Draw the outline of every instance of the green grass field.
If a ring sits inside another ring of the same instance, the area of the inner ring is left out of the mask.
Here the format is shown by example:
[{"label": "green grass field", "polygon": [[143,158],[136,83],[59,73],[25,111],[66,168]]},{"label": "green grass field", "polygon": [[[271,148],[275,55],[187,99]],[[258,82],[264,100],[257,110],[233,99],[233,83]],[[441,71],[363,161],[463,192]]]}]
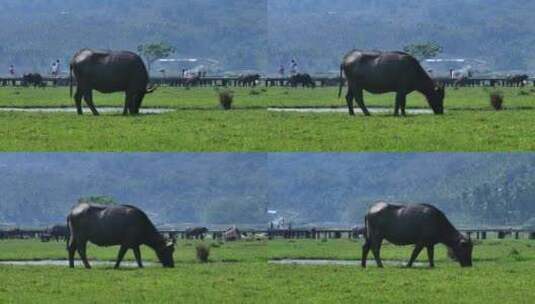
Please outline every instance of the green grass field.
[{"label": "green grass field", "polygon": [[[234,111],[221,111],[218,105],[217,92],[212,88],[162,88],[146,98],[143,107],[176,108],[175,112],[157,115],[142,115],[138,117],[123,117],[114,113],[93,118],[85,108],[86,115],[79,117],[73,113],[40,113],[0,112],[0,146],[3,151],[220,151],[396,151],[535,151],[535,89],[530,87],[522,88],[503,88],[506,110],[498,112],[492,110],[488,102],[488,89],[476,88],[448,89],[445,104],[446,114],[442,116],[426,115],[413,115],[403,118],[396,118],[389,114],[376,114],[371,117],[350,117],[344,113],[284,113],[267,111],[267,107],[336,107],[345,105],[344,99],[337,99],[337,88],[297,89],[275,88],[256,88],[252,94],[252,89],[233,88],[235,96]],[[48,88],[44,90],[29,88],[0,88],[0,107],[74,107],[66,88]],[[123,96],[119,94],[104,95],[96,93],[95,100],[97,107],[122,105]],[[393,95],[365,95],[367,106],[385,106],[393,109]],[[409,108],[428,108],[421,95],[415,93],[409,97],[407,104]]]},{"label": "green grass field", "polygon": [[[474,268],[462,269],[455,262],[448,260],[442,246],[437,247],[435,269],[421,268],[408,269],[398,266],[385,266],[384,270],[371,266],[365,270],[355,266],[297,266],[267,264],[270,259],[295,258],[359,259],[361,242],[346,240],[329,240],[325,242],[312,240],[276,240],[272,241],[245,241],[221,244],[211,248],[210,263],[202,264],[195,260],[195,242],[180,241],[175,254],[176,267],[172,269],[155,268],[114,270],[108,267],[100,266],[88,271],[79,267],[74,270],[56,266],[0,266],[0,303],[63,303],[138,302],[161,303],[168,302],[195,303],[354,303],[363,301],[374,303],[533,303],[535,296],[532,285],[535,280],[535,242],[526,240],[488,240],[477,245],[474,250]],[[66,259],[64,243],[42,243],[38,241],[0,241],[0,260]],[[384,259],[408,259],[411,248],[384,245],[382,253]],[[87,250],[91,259],[114,260],[117,248],[97,248],[91,245]],[[144,249],[144,259],[155,261],[154,253]],[[420,261],[426,261],[426,254],[421,254]],[[130,252],[128,258],[133,259]]]}]

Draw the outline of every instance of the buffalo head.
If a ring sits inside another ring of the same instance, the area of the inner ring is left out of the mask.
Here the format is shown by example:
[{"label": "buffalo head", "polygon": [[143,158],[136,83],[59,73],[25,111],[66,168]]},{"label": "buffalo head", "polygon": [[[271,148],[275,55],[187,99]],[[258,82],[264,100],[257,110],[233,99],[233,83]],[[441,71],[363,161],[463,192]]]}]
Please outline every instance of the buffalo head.
[{"label": "buffalo head", "polygon": [[174,266],[174,260],[173,256],[175,248],[175,244],[174,241],[170,240],[168,241],[163,243],[161,247],[156,251],[159,261],[162,263],[163,267],[169,268],[173,268]]},{"label": "buffalo head", "polygon": [[471,267],[472,265],[472,254],[473,246],[472,242],[468,239],[464,238],[461,238],[455,245],[451,247],[456,258],[459,262],[462,267]]},{"label": "buffalo head", "polygon": [[434,87],[434,91],[432,95],[428,97],[428,101],[432,109],[435,114],[443,114],[444,109],[443,105],[444,103],[445,94],[445,90],[443,86],[441,85],[437,85]]}]

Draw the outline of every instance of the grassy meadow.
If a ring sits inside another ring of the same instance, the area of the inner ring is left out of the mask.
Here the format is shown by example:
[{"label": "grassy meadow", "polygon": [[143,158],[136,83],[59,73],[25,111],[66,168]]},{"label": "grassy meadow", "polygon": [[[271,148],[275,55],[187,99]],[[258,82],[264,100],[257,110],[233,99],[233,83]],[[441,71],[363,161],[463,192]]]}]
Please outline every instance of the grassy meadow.
[{"label": "grassy meadow", "polygon": [[[489,88],[472,88],[448,89],[445,104],[446,114],[442,116],[426,115],[410,115],[404,118],[397,118],[388,113],[364,117],[360,115],[351,118],[345,113],[303,113],[266,111],[270,107],[340,107],[345,105],[344,98],[337,99],[337,88],[298,89],[276,88],[231,88],[234,92],[234,110],[224,112],[218,105],[216,89],[210,88],[174,88],[162,87],[144,101],[143,107],[172,108],[177,111],[164,114],[141,115],[137,117],[124,117],[118,114],[106,114],[94,118],[86,108],[82,118],[73,113],[29,113],[0,111],[0,146],[3,151],[178,151],[190,152],[211,151],[393,151],[535,151],[535,126],[532,122],[535,115],[535,88],[502,88],[505,110],[497,112],[489,104]],[[73,107],[67,88],[48,88],[44,89],[0,87],[0,107]],[[393,94],[377,95],[366,94],[365,98],[367,106],[390,107],[393,113],[394,98]],[[122,106],[123,98],[121,94],[95,94],[94,98],[97,108],[105,106]],[[428,108],[422,96],[415,93],[409,96],[407,103],[409,108]]]},{"label": "grassy meadow", "polygon": [[[345,240],[305,240],[243,241],[232,243],[206,242],[212,245],[209,263],[200,263],[195,259],[195,241],[180,241],[175,254],[176,268],[164,269],[158,266],[143,269],[129,268],[114,270],[107,266],[98,266],[89,271],[79,267],[74,270],[59,266],[0,266],[0,303],[25,303],[29,302],[52,303],[142,302],[159,303],[173,302],[190,303],[331,303],[336,302],[403,303],[532,303],[535,299],[532,284],[535,279],[535,242],[526,240],[487,240],[477,245],[474,250],[474,267],[465,270],[446,258],[445,248],[436,246],[436,268],[420,267],[409,269],[398,266],[386,266],[382,269],[371,266],[364,270],[356,266],[305,266],[268,264],[268,260],[281,258],[344,259],[358,260],[360,253],[360,241]],[[0,260],[66,259],[65,243],[9,240],[0,242]],[[382,251],[383,258],[407,261],[412,247],[397,247],[386,244]],[[90,246],[87,253],[92,260],[114,260],[118,248],[98,248]],[[155,255],[144,247],[144,260],[155,261]],[[424,252],[419,259],[425,263],[427,258]],[[131,252],[126,256],[130,260],[134,259]]]}]

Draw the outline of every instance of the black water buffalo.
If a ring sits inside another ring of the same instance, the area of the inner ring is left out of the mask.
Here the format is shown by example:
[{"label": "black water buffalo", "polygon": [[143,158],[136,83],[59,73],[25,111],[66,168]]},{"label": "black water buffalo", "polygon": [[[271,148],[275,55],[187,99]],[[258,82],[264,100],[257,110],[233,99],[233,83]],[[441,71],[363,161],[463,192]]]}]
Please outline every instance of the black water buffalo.
[{"label": "black water buffalo", "polygon": [[45,88],[46,84],[43,80],[43,77],[38,73],[31,73],[27,74],[24,74],[22,78],[22,82],[24,86],[29,86]]},{"label": "black water buffalo", "polygon": [[69,229],[67,225],[55,225],[48,229],[47,229],[46,233],[52,238],[53,238],[57,241],[63,240],[67,240],[69,238],[70,234],[70,233]]},{"label": "black water buffalo", "polygon": [[86,49],[82,49],[75,54],[70,63],[70,90],[72,98],[72,87],[73,83],[72,78],[73,72],[78,86],[74,97],[78,114],[82,114],[81,100],[83,98],[94,115],[99,115],[93,103],[92,92],[93,89],[103,93],[122,92],[126,94],[123,112],[123,115],[129,114],[138,114],[145,94],[152,93],[156,87],[148,87],[149,78],[148,73],[142,59],[137,54],[126,51],[101,51]]},{"label": "black water buffalo", "polygon": [[303,86],[301,87],[306,87],[315,88],[315,83],[310,75],[306,73],[300,73],[291,76],[288,81],[288,85],[292,87],[296,87],[299,85]]},{"label": "black water buffalo", "polygon": [[244,75],[240,76],[237,80],[237,85],[240,86],[248,87],[250,86],[255,87],[260,78],[260,75],[258,74],[251,74],[247,75]]},{"label": "black water buffalo", "polygon": [[371,248],[376,262],[379,267],[383,267],[380,257],[380,249],[383,238],[396,245],[407,245],[414,244],[415,246],[407,266],[410,267],[422,249],[426,246],[429,259],[430,266],[434,268],[434,244],[441,243],[452,249],[457,259],[463,267],[472,265],[472,250],[473,246],[470,240],[466,238],[459,232],[454,227],[440,210],[433,206],[426,204],[400,205],[389,204],[382,202],[378,202],[371,206],[365,218],[366,227],[365,242],[363,246],[361,265],[365,268],[368,253]]},{"label": "black water buffalo", "polygon": [[195,227],[191,228],[187,228],[185,231],[185,237],[188,239],[194,238],[197,239],[204,239],[204,235],[208,232],[208,229],[205,227]]},{"label": "black water buffalo", "polygon": [[529,79],[529,76],[525,74],[518,74],[520,75],[515,75],[507,77],[506,80],[506,84],[509,86],[524,86],[526,81]]},{"label": "black water buffalo", "polygon": [[348,84],[348,88],[346,99],[350,115],[354,115],[353,104],[353,98],[366,116],[370,114],[364,103],[363,94],[363,90],[376,94],[391,92],[396,92],[395,115],[399,115],[399,109],[401,109],[401,114],[405,115],[406,96],[413,91],[418,91],[424,95],[435,114],[443,114],[443,102],[445,94],[444,88],[435,84],[416,59],[407,53],[399,52],[369,52],[354,50],[344,56],[340,69],[340,79],[339,98],[341,95],[343,84],[343,73],[345,73]]},{"label": "black water buffalo", "polygon": [[366,233],[366,227],[364,226],[359,226],[357,225],[351,228],[351,236],[354,238],[358,238],[362,235],[363,237]]},{"label": "black water buffalo", "polygon": [[90,268],[86,255],[86,244],[89,241],[99,246],[110,246],[121,245],[116,263],[114,268],[118,268],[124,256],[128,249],[133,249],[136,260],[139,267],[143,267],[141,259],[140,245],[147,245],[155,251],[160,261],[164,267],[174,267],[173,253],[174,251],[174,243],[167,240],[159,233],[146,214],[136,207],[127,205],[107,206],[93,204],[81,203],[73,208],[68,217],[68,223],[71,233],[70,239],[68,244],[69,262],[70,268],[74,267],[74,258],[75,252],[77,250],[86,268]]}]

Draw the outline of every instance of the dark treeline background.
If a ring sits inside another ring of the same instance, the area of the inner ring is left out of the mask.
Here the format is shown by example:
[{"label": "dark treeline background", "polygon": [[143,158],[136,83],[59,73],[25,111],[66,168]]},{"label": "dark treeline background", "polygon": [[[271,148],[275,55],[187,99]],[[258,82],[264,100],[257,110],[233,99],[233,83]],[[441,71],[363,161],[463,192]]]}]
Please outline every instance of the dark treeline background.
[{"label": "dark treeline background", "polygon": [[386,200],[392,202],[418,202],[435,204],[447,213],[455,223],[464,226],[510,226],[535,225],[535,155],[528,154],[318,154],[54,154],[4,154],[0,155],[0,224],[11,224],[27,226],[42,226],[65,221],[65,216],[78,199],[94,196],[108,196],[119,202],[141,206],[159,224],[203,223],[208,224],[251,224],[266,225],[274,217],[265,213],[267,209],[274,210],[296,225],[346,225],[360,223],[369,204],[377,200]]},{"label": "dark treeline background", "polygon": [[413,43],[435,42],[444,47],[443,57],[466,58],[475,58],[487,61],[491,69],[506,70],[535,70],[535,20],[532,16],[535,9],[535,1],[497,0],[298,0],[269,0],[268,9],[270,52],[270,61],[272,66],[289,61],[291,57],[297,57],[303,70],[324,72],[337,69],[344,53],[353,48],[370,49],[402,50],[405,45]]},{"label": "dark treeline background", "polygon": [[535,70],[535,2],[511,0],[272,0],[88,0],[1,0],[0,5],[0,74],[6,74],[9,63],[14,63],[20,72],[33,70],[44,72],[56,58],[66,62],[76,50],[85,47],[135,50],[138,44],[165,41],[176,47],[177,52],[173,57],[198,57],[219,60],[224,70],[242,70],[253,69],[274,73],[280,63],[288,65],[291,58],[297,58],[301,70],[312,72],[337,71],[342,54],[353,48],[399,50],[410,43],[435,42],[444,47],[444,57],[472,58],[485,60],[492,70]]},{"label": "dark treeline background", "polygon": [[135,51],[138,44],[164,41],[176,47],[177,52],[171,57],[184,58],[208,58],[217,60],[228,69],[251,69],[264,67],[266,58],[267,0],[125,0],[25,0],[1,0],[0,5],[0,65],[5,69],[0,74],[4,74],[9,64],[13,63],[21,70],[42,70],[48,68],[53,60],[59,59],[66,63],[76,50],[85,47],[109,49],[125,49]]}]

